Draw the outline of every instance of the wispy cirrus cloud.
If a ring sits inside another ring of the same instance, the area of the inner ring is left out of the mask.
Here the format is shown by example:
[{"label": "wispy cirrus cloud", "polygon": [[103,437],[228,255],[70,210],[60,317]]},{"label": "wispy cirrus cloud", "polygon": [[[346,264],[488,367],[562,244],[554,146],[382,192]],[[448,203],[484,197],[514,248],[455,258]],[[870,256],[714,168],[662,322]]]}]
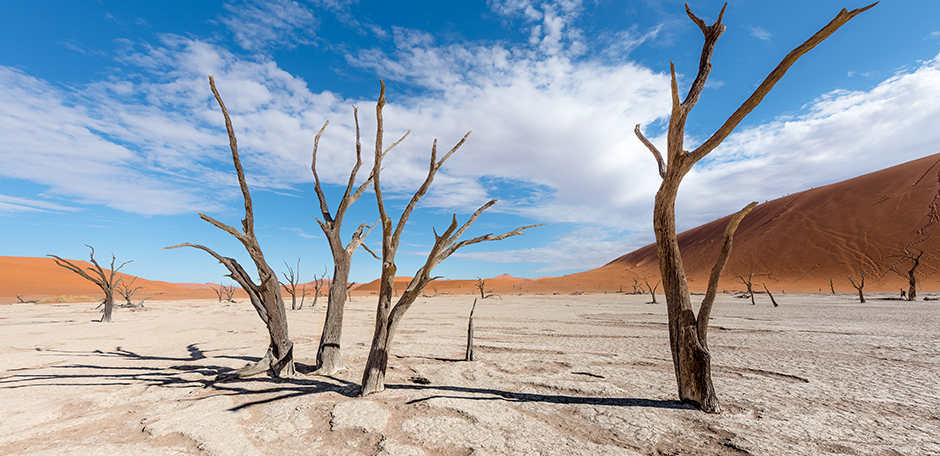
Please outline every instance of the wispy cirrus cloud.
[{"label": "wispy cirrus cloud", "polygon": [[[236,3],[224,3],[226,13],[220,19],[228,28],[234,36],[236,42],[243,48],[250,51],[258,51],[273,47],[294,47],[301,44],[310,44],[315,37],[315,31],[318,21],[311,9],[305,5],[293,0],[243,0]],[[340,2],[332,1],[326,2],[339,8]]]}]

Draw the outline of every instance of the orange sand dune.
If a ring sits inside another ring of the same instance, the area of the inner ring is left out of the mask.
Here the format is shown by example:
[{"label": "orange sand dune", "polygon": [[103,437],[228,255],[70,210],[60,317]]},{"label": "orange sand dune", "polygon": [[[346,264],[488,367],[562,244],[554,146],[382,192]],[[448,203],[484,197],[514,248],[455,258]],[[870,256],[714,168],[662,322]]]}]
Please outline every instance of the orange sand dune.
[{"label": "orange sand dune", "polygon": [[[91,282],[76,274],[57,265],[53,258],[13,257],[0,257],[0,303],[17,302],[17,295],[26,301],[63,296],[87,296],[97,300],[103,297],[101,290]],[[118,272],[117,276],[123,278],[127,284],[134,280],[132,287],[144,287],[134,295],[135,302],[150,296],[156,299],[195,299],[216,297],[215,292],[208,288],[196,290],[186,288],[167,282],[147,280]],[[89,262],[83,261],[69,260],[84,268],[93,267]],[[115,293],[116,302],[121,301],[119,295]]]},{"label": "orange sand dune", "polygon": [[[764,282],[772,292],[830,292],[830,278],[837,293],[855,292],[846,276],[852,274],[857,280],[861,271],[868,271],[865,291],[897,291],[908,286],[907,272],[912,262],[896,256],[905,251],[914,253],[926,251],[916,272],[919,291],[940,291],[940,235],[935,235],[940,217],[940,153],[831,185],[802,192],[759,205],[742,222],[735,235],[732,253],[719,289],[741,290],[744,286],[734,278],[734,272],[744,275],[754,272],[754,283],[759,290]],[[679,239],[690,287],[693,291],[704,292],[719,244],[729,216],[681,233]],[[598,269],[571,276],[567,281],[599,284],[619,281],[632,290],[633,278],[642,274],[659,279],[656,245],[649,245],[621,257]]]}]

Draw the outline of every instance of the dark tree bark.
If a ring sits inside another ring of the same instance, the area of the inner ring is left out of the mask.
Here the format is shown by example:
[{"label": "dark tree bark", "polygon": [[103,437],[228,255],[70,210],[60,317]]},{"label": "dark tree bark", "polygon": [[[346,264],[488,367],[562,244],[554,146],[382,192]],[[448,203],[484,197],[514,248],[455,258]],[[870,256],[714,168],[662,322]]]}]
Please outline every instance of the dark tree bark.
[{"label": "dark tree bark", "polygon": [[255,284],[252,278],[234,259],[222,256],[207,247],[197,244],[186,243],[163,248],[170,249],[187,246],[201,249],[213,256],[230,271],[229,277],[236,281],[247,293],[251,303],[266,326],[269,336],[269,345],[265,354],[261,360],[228,374],[219,376],[217,380],[246,377],[266,372],[273,377],[287,377],[295,375],[295,369],[292,351],[293,345],[289,338],[287,321],[285,308],[281,293],[281,287],[275,272],[266,262],[254,231],[254,220],[252,202],[238,152],[236,139],[230,117],[216,88],[213,77],[209,76],[210,87],[222,111],[224,117],[234,164],[244,201],[245,217],[242,221],[242,232],[200,212],[201,218],[228,233],[240,241],[256,266],[259,276],[259,284]]},{"label": "dark tree bark", "polygon": [[778,303],[775,300],[772,294],[769,290],[766,284],[762,283],[763,288],[764,286],[765,291],[768,295],[769,296],[774,307],[778,307]]},{"label": "dark tree bark", "polygon": [[656,290],[662,281],[662,280],[658,281],[655,286],[651,286],[649,281],[644,272],[643,276],[646,286],[649,291],[651,295],[653,304],[658,304],[656,296]]},{"label": "dark tree bark", "polygon": [[[671,79],[672,107],[667,136],[667,161],[636,125],[635,134],[654,155],[663,181],[655,199],[654,212],[654,225],[661,273],[668,311],[670,339],[680,399],[693,404],[707,412],[717,412],[721,410],[710,379],[710,357],[702,328],[707,326],[708,319],[702,316],[708,301],[709,311],[714,298],[707,295],[697,319],[691,307],[691,299],[676,237],[675,220],[675,201],[681,180],[691,170],[692,166],[716,148],[761,101],[797,59],[821,42],[853,17],[875,5],[849,12],[844,9],[828,24],[801,45],[789,53],[752,94],[709,139],[691,152],[684,150],[684,131],[687,117],[699,98],[711,69],[711,57],[718,39],[726,28],[721,22],[725,8],[723,7],[717,21],[710,26],[693,14],[686,4],[687,15],[703,32],[705,41],[702,49],[698,72],[684,101],[680,101],[679,89],[674,65],[670,63]],[[712,272],[716,290],[722,269],[716,266]],[[743,217],[754,205],[750,205],[737,215]],[[729,252],[732,230],[726,230]]]},{"label": "dark tree bark", "polygon": [[861,304],[866,302],[863,292],[865,277],[867,272],[863,270],[860,275],[860,279],[857,283],[851,276],[847,276],[851,283],[853,287],[857,289],[859,296],[859,300]]},{"label": "dark tree bark", "polygon": [[424,265],[418,270],[393,307],[392,297],[396,272],[395,258],[402,233],[409,217],[419,201],[427,192],[436,174],[445,161],[461,147],[469,136],[470,131],[441,159],[437,161],[437,140],[432,146],[429,172],[424,182],[413,196],[400,217],[398,224],[394,226],[386,210],[380,183],[380,174],[383,156],[383,122],[382,111],[386,102],[384,81],[382,82],[380,96],[376,106],[377,128],[373,174],[373,181],[383,235],[382,268],[374,334],[362,381],[362,396],[383,391],[389,349],[397,327],[405,313],[433,279],[429,273],[439,264],[460,248],[481,242],[501,240],[511,236],[522,235],[524,230],[538,225],[524,226],[500,235],[488,234],[467,240],[457,241],[485,210],[495,204],[497,200],[491,200],[478,209],[459,229],[456,214],[447,229],[439,236],[435,230],[435,242]]},{"label": "dark tree bark", "polygon": [[[350,242],[344,246],[341,237],[342,224],[348,208],[359,199],[372,182],[374,171],[361,185],[354,189],[355,179],[362,164],[360,134],[357,108],[353,107],[356,130],[356,163],[351,171],[344,194],[337,208],[335,216],[331,214],[316,168],[319,139],[328,125],[328,120],[314,138],[311,169],[315,179],[315,190],[318,197],[322,219],[317,218],[318,223],[327,238],[334,261],[334,272],[330,286],[326,315],[318,349],[316,375],[332,375],[344,368],[341,353],[341,343],[345,304],[348,297],[348,279],[352,256],[360,245],[364,246],[363,241],[372,229],[363,222],[354,233]],[[410,133],[409,130],[404,136],[381,153],[383,155],[402,142]]]},{"label": "dark tree bark", "polygon": [[104,292],[103,313],[100,322],[111,322],[113,309],[113,294],[116,286],[120,279],[115,280],[117,272],[125,265],[133,261],[133,260],[126,261],[116,268],[114,266],[116,259],[113,254],[109,272],[107,275],[104,269],[100,266],[94,258],[94,248],[86,244],[90,251],[90,261],[95,268],[87,268],[91,275],[84,271],[85,270],[69,261],[52,254],[46,255],[55,259],[56,264],[73,272],[92,282],[100,288]]},{"label": "dark tree bark", "polygon": [[830,280],[830,285],[831,293],[834,294],[835,294],[833,281],[831,277]]},{"label": "dark tree bark", "polygon": [[910,301],[916,301],[916,282],[915,271],[920,265],[920,258],[926,253],[922,250],[919,250],[920,254],[915,254],[907,252],[903,255],[899,255],[899,257],[912,261],[912,265],[908,272],[909,287],[907,299]]},{"label": "dark tree bark", "polygon": [[753,279],[754,273],[752,270],[746,278],[743,275],[735,273],[735,277],[739,279],[746,287],[748,296],[749,296],[752,303],[752,305],[756,305],[753,289]]},{"label": "dark tree bark", "polygon": [[477,299],[475,299],[469,315],[468,324],[468,335],[466,353],[465,357],[465,361],[475,361],[474,356],[473,341],[474,337],[473,324],[473,317],[475,309],[477,303]]}]

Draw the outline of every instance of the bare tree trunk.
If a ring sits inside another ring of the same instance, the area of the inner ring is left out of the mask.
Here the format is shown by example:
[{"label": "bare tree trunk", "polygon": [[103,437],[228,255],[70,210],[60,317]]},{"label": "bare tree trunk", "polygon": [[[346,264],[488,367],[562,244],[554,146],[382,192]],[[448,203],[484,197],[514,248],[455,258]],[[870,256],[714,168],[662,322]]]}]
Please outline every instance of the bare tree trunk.
[{"label": "bare tree trunk", "polygon": [[710,138],[690,153],[683,148],[684,132],[687,116],[700,97],[711,68],[711,56],[718,39],[726,28],[721,22],[724,11],[723,7],[716,22],[710,26],[693,14],[686,4],[687,15],[700,28],[705,38],[697,75],[690,88],[685,100],[680,102],[675,66],[670,64],[671,76],[672,110],[667,135],[667,160],[642,133],[638,124],[635,129],[636,136],[654,155],[663,181],[655,199],[653,218],[663,286],[667,304],[670,340],[680,399],[694,404],[705,412],[717,412],[721,409],[710,378],[710,355],[707,349],[706,333],[709,313],[717,290],[717,283],[726,263],[734,230],[741,218],[754,207],[753,203],[733,217],[726,230],[722,252],[709,280],[709,288],[697,319],[691,305],[691,300],[677,239],[675,223],[675,201],[681,179],[691,170],[693,165],[715,149],[758,104],[797,59],[821,42],[854,16],[873,6],[848,12],[844,9],[831,22],[788,55]]},{"label": "bare tree trunk", "polygon": [[416,205],[427,192],[437,172],[447,159],[461,147],[469,136],[470,131],[441,159],[437,161],[437,142],[435,138],[431,152],[430,169],[424,182],[404,209],[397,226],[393,226],[391,218],[387,215],[380,183],[383,153],[383,122],[382,111],[386,101],[384,81],[376,108],[377,126],[373,181],[383,235],[382,270],[376,315],[376,323],[369,355],[364,371],[362,382],[362,396],[385,390],[384,380],[387,367],[389,349],[397,327],[406,312],[432,280],[430,273],[435,267],[461,247],[487,241],[501,240],[511,236],[522,235],[524,230],[537,225],[527,226],[496,236],[489,234],[457,242],[461,236],[487,208],[495,204],[497,200],[492,200],[482,206],[458,229],[456,214],[447,229],[440,235],[435,232],[435,242],[424,264],[416,273],[393,307],[392,297],[396,272],[395,257],[402,233],[407,221]]},{"label": "bare tree trunk", "polygon": [[860,303],[865,303],[866,301],[863,294],[864,280],[867,272],[863,270],[861,273],[860,281],[856,283],[851,276],[847,276],[851,283],[853,287],[857,289],[859,295],[859,299]]},{"label": "bare tree trunk", "polygon": [[117,272],[124,266],[134,260],[126,261],[116,268],[114,266],[116,259],[113,253],[109,274],[105,274],[105,270],[100,266],[94,258],[94,248],[86,244],[90,251],[90,261],[95,268],[86,268],[95,275],[89,275],[85,270],[69,261],[52,254],[46,255],[55,259],[56,264],[73,272],[92,282],[102,290],[104,294],[102,317],[100,322],[111,322],[113,309],[113,295],[115,288],[122,279],[115,279]]},{"label": "bare tree trunk", "polygon": [[643,276],[646,286],[649,290],[652,298],[652,304],[658,304],[658,302],[656,296],[656,290],[661,282],[663,281],[661,280],[656,283],[655,287],[650,285],[649,281],[644,272]]},{"label": "bare tree trunk", "polygon": [[775,300],[773,296],[765,284],[762,283],[766,293],[767,293],[771,300],[774,307],[778,307],[778,303]]},{"label": "bare tree trunk", "polygon": [[830,279],[830,283],[831,293],[834,294],[835,294],[833,281],[831,277]]},{"label": "bare tree trunk", "polygon": [[255,264],[259,275],[259,284],[255,284],[250,276],[234,259],[222,256],[202,245],[187,243],[163,248],[169,249],[187,246],[201,249],[213,256],[230,271],[230,277],[244,289],[257,313],[265,324],[269,335],[269,345],[264,356],[260,361],[228,374],[218,376],[217,380],[245,377],[265,372],[276,377],[287,377],[295,375],[295,369],[292,350],[293,345],[289,338],[285,307],[281,293],[281,286],[274,271],[266,262],[254,232],[254,220],[252,202],[238,152],[236,139],[229,115],[215,86],[213,77],[209,76],[210,87],[223,113],[233,159],[245,206],[245,217],[242,221],[242,232],[207,215],[199,213],[202,219],[230,234],[240,241]]},{"label": "bare tree trunk", "polygon": [[[326,315],[317,353],[317,368],[315,373],[321,375],[332,375],[344,368],[341,356],[341,345],[343,318],[345,304],[348,299],[348,278],[352,256],[359,246],[363,245],[364,238],[373,230],[364,231],[368,226],[364,223],[360,225],[349,243],[344,246],[340,237],[343,221],[348,209],[372,183],[374,171],[360,186],[353,191],[356,176],[362,165],[358,109],[353,107],[356,130],[356,163],[351,171],[344,194],[336,211],[335,216],[331,214],[316,168],[319,139],[330,122],[325,123],[315,137],[312,155],[311,170],[315,179],[315,190],[318,197],[322,218],[317,220],[329,243],[334,262],[334,272],[330,287]],[[403,137],[382,152],[383,156],[400,143],[410,134],[409,130]],[[319,295],[319,285],[315,294]]]},{"label": "bare tree trunk", "polygon": [[473,338],[474,340],[473,327],[473,317],[477,301],[476,299],[475,299],[469,315],[468,326],[468,334],[465,361],[474,361]]}]

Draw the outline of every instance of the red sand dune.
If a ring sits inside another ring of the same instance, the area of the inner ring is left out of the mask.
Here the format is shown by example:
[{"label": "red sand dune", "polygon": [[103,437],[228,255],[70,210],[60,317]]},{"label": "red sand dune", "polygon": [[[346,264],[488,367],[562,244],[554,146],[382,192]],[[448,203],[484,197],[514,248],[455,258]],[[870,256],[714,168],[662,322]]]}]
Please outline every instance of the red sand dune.
[{"label": "red sand dune", "polygon": [[[57,265],[53,258],[13,257],[0,257],[0,277],[4,277],[0,284],[0,303],[17,302],[17,295],[26,301],[65,296],[86,296],[97,300],[102,298],[102,292],[96,285],[76,274]],[[152,299],[188,299],[217,297],[215,292],[208,288],[196,290],[186,288],[172,283],[147,280],[137,277],[132,287],[144,287],[134,295],[135,302],[148,297]],[[83,261],[69,260],[75,264],[85,268],[93,267],[90,263]],[[117,276],[122,278],[128,283],[136,277],[118,272]],[[115,293],[116,303],[122,299]]]},{"label": "red sand dune", "polygon": [[[764,282],[772,292],[830,292],[830,278],[837,293],[855,292],[846,276],[852,274],[857,281],[861,271],[868,271],[864,290],[892,292],[908,287],[907,272],[912,262],[898,257],[905,249],[910,252],[926,251],[916,272],[919,291],[940,291],[940,235],[934,236],[940,217],[940,153],[831,185],[802,192],[759,205],[743,220],[734,237],[733,249],[719,289],[741,290],[745,287],[734,278],[734,272],[744,275],[754,272],[754,283],[759,291]],[[679,234],[679,238],[690,289],[703,293],[729,216]],[[619,281],[632,291],[633,278],[642,274],[659,279],[656,245],[649,245],[621,257],[598,269],[566,277],[564,282],[580,281],[588,290],[588,285]]]}]

